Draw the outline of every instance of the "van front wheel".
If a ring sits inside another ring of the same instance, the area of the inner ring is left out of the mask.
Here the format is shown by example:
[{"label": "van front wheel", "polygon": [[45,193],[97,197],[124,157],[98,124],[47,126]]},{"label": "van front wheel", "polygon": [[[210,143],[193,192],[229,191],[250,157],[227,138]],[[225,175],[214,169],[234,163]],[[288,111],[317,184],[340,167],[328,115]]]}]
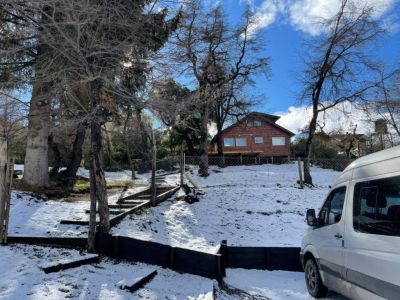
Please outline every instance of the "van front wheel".
[{"label": "van front wheel", "polygon": [[308,291],[310,295],[316,298],[325,297],[327,293],[327,288],[323,285],[317,264],[314,259],[310,258],[306,261],[305,268],[305,278]]}]

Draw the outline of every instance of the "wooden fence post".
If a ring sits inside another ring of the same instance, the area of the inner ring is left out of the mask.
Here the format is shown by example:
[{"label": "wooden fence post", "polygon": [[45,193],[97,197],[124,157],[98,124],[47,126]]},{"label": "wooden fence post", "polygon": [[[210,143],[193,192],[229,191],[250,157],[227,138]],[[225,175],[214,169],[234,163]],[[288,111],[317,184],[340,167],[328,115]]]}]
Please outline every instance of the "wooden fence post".
[{"label": "wooden fence post", "polygon": [[12,185],[14,173],[14,159],[10,158],[8,161],[7,166],[7,189],[5,207],[5,211],[4,232],[4,242],[7,243],[8,233],[8,229],[10,213],[11,203],[11,195]]},{"label": "wooden fence post", "polygon": [[304,187],[304,183],[302,174],[301,161],[300,157],[298,157],[298,164],[299,178],[300,188],[303,189]]},{"label": "wooden fence post", "polygon": [[154,206],[156,205],[156,161],[156,142],[155,137],[154,130],[152,130],[152,167],[151,186],[151,193],[152,191],[151,198],[151,205]]},{"label": "wooden fence post", "polygon": [[7,141],[5,137],[0,137],[0,243],[6,243],[6,230],[5,226],[6,208],[8,190],[7,169]]},{"label": "wooden fence post", "polygon": [[[96,230],[97,224],[96,220],[97,210],[97,201],[95,193],[93,188],[91,188],[90,191],[90,212],[89,221],[88,242],[88,251],[92,253],[95,253],[95,248]],[[94,169],[94,160],[92,160],[92,162],[90,170],[89,169],[90,175],[90,185],[95,185],[96,183]]]},{"label": "wooden fence post", "polygon": [[227,240],[222,240],[221,245],[221,253],[222,271],[222,276],[224,277],[226,276],[227,260],[228,247],[227,246]]}]

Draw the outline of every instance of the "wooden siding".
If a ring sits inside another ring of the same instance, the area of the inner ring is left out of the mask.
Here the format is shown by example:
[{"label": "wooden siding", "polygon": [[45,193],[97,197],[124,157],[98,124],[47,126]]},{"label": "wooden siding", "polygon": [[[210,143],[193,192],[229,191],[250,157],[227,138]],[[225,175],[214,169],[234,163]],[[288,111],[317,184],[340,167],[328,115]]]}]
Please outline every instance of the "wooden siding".
[{"label": "wooden siding", "polygon": [[[261,126],[253,126],[247,125],[246,120],[240,121],[223,132],[223,140],[226,138],[245,138],[247,146],[236,147],[238,146],[230,147],[223,146],[224,154],[255,154],[263,156],[290,156],[290,134],[277,127],[270,123],[263,121]],[[285,146],[272,146],[272,137],[285,137]],[[217,153],[217,147],[216,143],[212,143],[210,149],[210,154]],[[257,144],[255,142],[255,137],[263,137],[263,143]]]}]

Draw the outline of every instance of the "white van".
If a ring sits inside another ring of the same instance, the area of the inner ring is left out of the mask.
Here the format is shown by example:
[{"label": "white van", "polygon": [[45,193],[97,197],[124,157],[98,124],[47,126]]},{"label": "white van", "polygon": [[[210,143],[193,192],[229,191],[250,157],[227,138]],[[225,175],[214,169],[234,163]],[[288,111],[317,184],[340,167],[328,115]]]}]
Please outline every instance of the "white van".
[{"label": "white van", "polygon": [[400,299],[400,146],[398,146],[357,159],[344,170],[331,190],[317,216],[314,209],[307,210],[306,221],[311,227],[302,240],[301,257],[305,273],[306,284],[309,292],[313,297],[322,297],[326,295],[328,288],[353,299]]}]

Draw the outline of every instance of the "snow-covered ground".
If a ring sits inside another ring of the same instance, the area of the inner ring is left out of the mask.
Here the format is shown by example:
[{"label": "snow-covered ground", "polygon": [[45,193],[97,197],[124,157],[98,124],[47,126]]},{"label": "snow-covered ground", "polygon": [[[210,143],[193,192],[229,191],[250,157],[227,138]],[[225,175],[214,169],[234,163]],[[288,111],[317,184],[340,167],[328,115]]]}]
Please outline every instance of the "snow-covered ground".
[{"label": "snow-covered ground", "polygon": [[[232,269],[227,269],[227,275],[224,280],[228,285],[242,290],[251,295],[260,297],[265,297],[265,299],[284,300],[288,299],[292,300],[309,299],[313,299],[307,292],[303,273],[296,272],[274,271],[273,272],[256,270]],[[339,299],[344,300],[345,298],[331,291],[326,299]],[[217,299],[237,299],[230,295],[224,297],[223,294]]]},{"label": "snow-covered ground", "polygon": [[[299,246],[302,235],[307,227],[304,221],[304,214],[307,208],[319,208],[329,188],[339,173],[332,171],[312,167],[312,173],[316,186],[312,188],[299,189],[297,183],[298,170],[295,164],[289,165],[270,165],[229,167],[221,169],[212,166],[209,177],[205,178],[198,177],[196,168],[191,168],[191,176],[205,193],[198,203],[192,204],[172,199],[145,211],[140,215],[132,215],[123,220],[119,226],[113,229],[112,233],[194,249],[213,252],[215,246],[225,239],[232,245],[259,246]],[[89,208],[89,200],[47,200],[14,190],[12,194],[9,235],[52,236],[81,236],[87,234],[87,226],[61,225],[60,220],[64,219],[87,220],[89,215],[84,212]],[[106,172],[106,180],[128,180],[129,171],[124,172]],[[179,175],[169,175],[166,179],[167,183],[174,184],[179,183]],[[120,193],[109,196],[109,203],[116,203]],[[126,195],[136,192],[145,187],[141,187],[127,190]],[[87,171],[81,169],[80,176],[87,176]],[[145,174],[141,181],[147,180]]]},{"label": "snow-covered ground", "polygon": [[[298,176],[297,165],[287,165],[272,165],[229,167],[222,169],[212,167],[208,178],[198,178],[196,168],[191,168],[191,176],[205,193],[197,203],[191,204],[173,199],[167,201],[138,215],[127,217],[112,233],[210,252],[225,238],[230,245],[263,246],[299,246],[301,237],[305,230],[304,215],[307,208],[319,208],[329,189],[340,173],[312,167],[315,187],[301,190],[296,183]],[[98,264],[85,266],[52,274],[44,274],[39,267],[52,261],[79,256],[79,252],[74,250],[56,249],[20,245],[0,247],[0,260],[3,273],[0,282],[0,299],[68,299],[211,299],[212,288],[215,282],[201,277],[178,273],[158,267],[107,260],[103,260]],[[82,236],[87,234],[87,226],[59,225],[60,219],[80,219],[89,217],[83,211],[89,208],[89,201],[44,200],[23,192],[13,191],[11,200],[10,235],[53,236]],[[307,294],[302,273],[257,271],[258,270],[227,270],[226,283],[246,294],[254,295],[261,299],[311,299]],[[159,273],[153,281],[133,295],[118,288],[116,284],[123,279],[128,280],[155,268]],[[243,299],[243,294],[236,294],[217,288],[217,299]],[[106,174],[108,180],[128,180],[129,171]],[[165,180],[171,184],[179,183],[179,175],[169,175]],[[108,197],[111,204],[119,198],[118,194]],[[128,190],[127,194],[139,191],[142,187]],[[334,294],[330,299],[343,299]],[[79,175],[88,176],[82,169]]]},{"label": "snow-covered ground", "polygon": [[[84,211],[90,208],[89,195],[87,200],[73,200],[69,199],[49,200],[44,197],[38,197],[31,194],[19,191],[12,191],[11,198],[11,205],[9,227],[9,235],[30,236],[78,236],[87,235],[88,226],[63,225],[59,222],[64,219],[73,220],[89,220],[89,215]],[[106,172],[106,180],[127,180],[129,172]],[[129,189],[124,193],[124,197],[147,188],[143,184],[147,180],[143,177],[134,182],[135,184],[144,186]],[[108,199],[110,204],[116,203],[121,193],[117,193],[109,195]],[[88,171],[84,169],[79,169],[80,176],[89,176]],[[23,165],[18,167],[23,170]]]},{"label": "snow-covered ground", "polygon": [[[186,274],[180,274],[164,268],[138,263],[118,262],[113,260],[103,259],[97,264],[86,265],[56,273],[45,274],[40,267],[65,259],[81,258],[83,254],[75,250],[34,246],[16,245],[12,246],[0,246],[0,258],[2,274],[0,282],[0,299],[83,299],[87,300],[96,299],[174,299],[213,299],[213,285],[216,289],[216,299],[252,299],[243,295],[258,296],[254,299],[313,299],[307,294],[302,273],[275,272],[235,269],[228,269],[225,281],[231,288],[240,289],[239,293],[226,292],[218,287],[216,282],[202,277]],[[156,269],[158,274],[152,281],[133,294],[119,288],[118,283],[124,280],[129,281],[147,274]],[[328,299],[343,299],[338,296],[334,295]]]},{"label": "snow-covered ground", "polygon": [[[170,270],[138,263],[136,264],[103,259],[100,263],[84,266],[55,273],[46,274],[39,268],[50,263],[65,258],[73,258],[82,256],[79,252],[74,250],[19,245],[17,246],[0,246],[1,277],[0,284],[0,299],[83,299],[87,300],[98,299],[212,299],[213,281],[202,277],[186,274],[179,274]],[[130,280],[147,274],[153,270],[157,270],[158,274],[153,280],[142,289],[133,294],[120,289],[117,285],[122,280]]]},{"label": "snow-covered ground", "polygon": [[[105,176],[107,180],[123,180],[121,181],[127,180],[131,180],[131,171],[129,170],[121,170],[123,171],[111,172],[105,172]],[[137,179],[134,181],[138,184],[142,183],[147,183],[147,179],[148,179],[150,175],[148,174],[140,175],[142,174],[136,174]],[[82,167],[78,169],[77,176],[86,177],[84,178],[89,178],[89,170]],[[14,166],[14,170],[17,171],[24,171],[24,165],[19,164],[15,164]],[[22,175],[18,175],[19,178],[22,178]],[[60,171],[64,169],[66,168],[60,168]],[[49,167],[49,172],[51,169],[51,167]]]},{"label": "snow-covered ground", "polygon": [[[211,169],[209,178],[202,178],[197,176],[196,169],[192,168],[192,177],[205,193],[197,203],[190,204],[172,199],[139,215],[128,217],[112,230],[113,234],[133,237],[146,240],[151,240],[182,247],[207,251],[213,251],[215,246],[226,239],[230,245],[253,246],[299,246],[303,234],[307,227],[304,221],[307,208],[319,208],[339,173],[329,170],[317,168],[312,168],[312,172],[315,188],[298,189],[298,170],[296,164],[280,165],[240,166],[220,169],[215,167]],[[171,175],[166,178],[171,184],[179,181],[179,175]]]}]

